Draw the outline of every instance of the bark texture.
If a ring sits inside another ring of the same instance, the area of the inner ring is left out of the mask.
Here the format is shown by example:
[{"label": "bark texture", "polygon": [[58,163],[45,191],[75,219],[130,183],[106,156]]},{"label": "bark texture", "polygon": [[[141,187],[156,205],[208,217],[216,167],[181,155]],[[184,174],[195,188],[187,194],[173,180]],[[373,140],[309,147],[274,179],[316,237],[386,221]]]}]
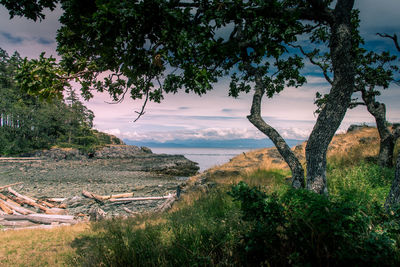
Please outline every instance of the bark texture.
[{"label": "bark texture", "polygon": [[304,170],[301,164],[298,159],[290,148],[286,142],[282,137],[275,129],[265,122],[261,116],[261,104],[262,98],[265,92],[265,87],[264,89],[261,75],[256,75],[255,93],[254,93],[250,115],[246,118],[259,130],[263,133],[270,138],[285,161],[289,166],[291,170],[292,174],[292,186],[295,188],[305,188],[304,179]]},{"label": "bark texture", "polygon": [[326,103],[319,116],[308,141],[306,148],[307,174],[307,189],[320,194],[328,194],[326,178],[326,154],[328,146],[341,123],[344,117],[351,100],[351,96],[353,92],[355,72],[354,63],[352,52],[352,38],[351,33],[352,29],[351,22],[351,12],[354,4],[354,0],[338,0],[333,13],[333,19],[330,26],[331,30],[330,49],[334,77],[332,87]]},{"label": "bark texture", "polygon": [[385,202],[385,207],[388,208],[392,207],[399,204],[400,202],[400,152],[397,157],[395,175],[395,177],[393,182],[389,193]]},{"label": "bark texture", "polygon": [[393,155],[396,142],[398,138],[398,131],[395,126],[391,131],[387,126],[386,113],[386,108],[385,104],[376,101],[374,92],[366,91],[365,89],[361,91],[363,100],[366,105],[369,112],[374,116],[379,134],[380,138],[380,147],[378,159],[378,164],[383,167],[393,167]]}]

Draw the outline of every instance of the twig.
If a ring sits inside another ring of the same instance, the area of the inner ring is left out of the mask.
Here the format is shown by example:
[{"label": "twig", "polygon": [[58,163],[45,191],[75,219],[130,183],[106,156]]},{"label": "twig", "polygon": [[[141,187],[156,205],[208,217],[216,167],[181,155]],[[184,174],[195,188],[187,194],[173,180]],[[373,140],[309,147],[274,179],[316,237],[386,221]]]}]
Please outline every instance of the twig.
[{"label": "twig", "polygon": [[15,183],[3,186],[0,187],[0,190],[10,187],[16,185],[22,184],[24,182],[18,182],[16,183]]},{"label": "twig", "polygon": [[400,47],[397,36],[396,34],[391,35],[384,33],[385,34],[377,33],[377,35],[384,38],[388,38],[392,39],[395,45],[396,49],[400,52]]}]

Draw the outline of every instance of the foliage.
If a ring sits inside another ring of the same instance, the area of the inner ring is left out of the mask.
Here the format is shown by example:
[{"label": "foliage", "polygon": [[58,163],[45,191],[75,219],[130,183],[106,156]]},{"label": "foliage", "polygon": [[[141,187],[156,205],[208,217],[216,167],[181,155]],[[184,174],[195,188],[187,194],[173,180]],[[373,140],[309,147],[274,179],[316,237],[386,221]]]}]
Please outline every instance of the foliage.
[{"label": "foliage", "polygon": [[[63,96],[58,90],[58,97],[48,98],[44,101],[41,94],[32,92],[27,92],[15,83],[15,78],[21,70],[20,66],[26,64],[26,60],[21,59],[18,53],[16,53],[10,57],[4,50],[0,49],[0,152],[1,155],[18,154],[38,149],[49,148],[55,145],[59,145],[63,147],[76,147],[86,151],[92,150],[96,146],[109,143],[113,140],[107,140],[105,134],[101,134],[92,130],[94,116],[92,111],[86,108],[76,95],[73,90],[69,90],[64,101]],[[44,77],[38,74],[37,77]],[[37,82],[42,83],[39,79]]]},{"label": "foliage", "polygon": [[166,215],[164,219],[155,217],[134,218],[126,220],[117,219],[92,225],[95,235],[81,237],[74,241],[74,245],[77,249],[77,257],[71,260],[71,264],[75,265],[90,266],[193,266],[228,265],[235,261],[234,249],[240,232],[243,227],[239,219],[240,213],[237,203],[233,203],[227,195],[223,192],[214,191],[196,201],[196,207],[189,206],[170,214]]},{"label": "foliage", "polygon": [[243,237],[242,259],[244,264],[256,265],[265,264],[276,266],[293,265],[297,266],[314,265],[337,265],[344,264],[392,266],[400,261],[398,248],[393,233],[382,231],[381,224],[377,227],[376,223],[389,222],[396,225],[395,229],[400,226],[400,220],[386,215],[382,208],[372,216],[366,214],[363,206],[347,201],[334,201],[320,195],[304,190],[289,189],[284,195],[268,195],[243,183],[239,183],[231,192],[232,196],[242,204],[243,220],[251,223],[250,228]]},{"label": "foliage", "polygon": [[362,205],[365,207],[369,207],[372,209],[375,204],[382,206],[389,191],[392,182],[394,178],[394,168],[385,168],[373,163],[360,162],[359,164],[352,167],[330,166],[328,186],[330,190],[330,197],[344,201],[357,200],[357,205]]},{"label": "foliage", "polygon": [[[262,185],[250,186],[242,182],[230,188],[230,192],[217,188],[192,203],[165,215],[121,220],[108,221],[93,225],[93,233],[73,241],[78,251],[71,264],[101,266],[171,266],[175,265],[192,266],[332,266],[344,265],[394,266],[400,263],[400,221],[398,208],[388,212],[383,207],[383,201],[393,176],[392,169],[385,169],[371,163],[364,163],[360,166],[330,166],[328,175],[332,192],[329,198],[304,190],[295,190],[285,185],[283,173],[259,170],[252,174],[245,175],[244,179],[255,184],[259,180]],[[344,186],[350,180],[354,187],[349,189]],[[262,174],[268,182],[259,179]],[[357,179],[362,186],[356,187]],[[218,183],[218,176],[213,179]]]}]

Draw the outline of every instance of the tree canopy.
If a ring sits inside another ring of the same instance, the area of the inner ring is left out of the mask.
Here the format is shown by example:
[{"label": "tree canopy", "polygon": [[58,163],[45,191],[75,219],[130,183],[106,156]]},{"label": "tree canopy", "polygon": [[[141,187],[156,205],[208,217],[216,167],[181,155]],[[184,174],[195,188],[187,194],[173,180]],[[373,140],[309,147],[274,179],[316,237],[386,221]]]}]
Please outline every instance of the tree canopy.
[{"label": "tree canopy", "polygon": [[31,151],[37,149],[49,148],[54,145],[72,147],[74,146],[83,149],[89,149],[93,146],[111,142],[111,140],[103,140],[103,135],[92,130],[94,116],[92,111],[86,108],[75,94],[73,90],[66,92],[66,100],[62,97],[58,98],[43,100],[40,97],[27,94],[16,85],[15,78],[20,66],[24,61],[17,52],[10,57],[4,50],[0,49],[0,155],[18,154]]},{"label": "tree canopy", "polygon": [[[300,86],[307,82],[301,71],[305,59],[311,58],[295,49],[316,46],[329,60],[321,65],[321,74],[328,78],[332,86],[308,141],[306,149],[307,171],[307,188],[317,193],[327,193],[326,178],[326,151],[350,104],[356,80],[356,52],[362,40],[356,36],[358,26],[358,12],[353,9],[354,0],[297,0],[237,1],[197,0],[190,1],[170,0],[136,1],[120,0],[116,1],[88,0],[33,1],[29,8],[23,5],[12,5],[9,1],[1,0],[10,11],[10,15],[23,15],[32,19],[44,19],[43,8],[53,9],[58,2],[64,12],[60,19],[62,25],[57,34],[58,52],[63,58],[59,64],[54,64],[54,59],[41,56],[37,62],[25,61],[18,78],[30,93],[49,96],[59,94],[71,79],[81,82],[83,96],[90,98],[92,90],[108,91],[117,103],[127,95],[134,99],[142,99],[159,102],[165,93],[174,93],[181,89],[198,94],[205,94],[221,76],[231,75],[229,94],[236,98],[241,92],[255,92],[249,118],[250,122],[271,139],[292,170],[294,187],[305,186],[303,168],[280,134],[261,117],[261,101],[264,96],[271,97],[288,86]],[[43,75],[50,78],[37,78]]]}]

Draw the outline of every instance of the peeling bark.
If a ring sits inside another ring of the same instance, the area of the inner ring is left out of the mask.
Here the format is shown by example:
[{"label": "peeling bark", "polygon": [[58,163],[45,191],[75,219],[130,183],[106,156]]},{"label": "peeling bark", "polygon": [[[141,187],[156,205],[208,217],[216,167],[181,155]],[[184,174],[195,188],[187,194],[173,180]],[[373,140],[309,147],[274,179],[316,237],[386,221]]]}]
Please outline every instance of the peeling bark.
[{"label": "peeling bark", "polygon": [[320,194],[328,194],[326,178],[326,154],[328,146],[344,117],[351,100],[351,96],[353,92],[355,74],[354,61],[352,53],[351,12],[354,4],[354,0],[339,0],[336,5],[334,12],[334,20],[331,24],[330,53],[331,53],[334,77],[332,87],[326,103],[319,116],[307,143],[306,150],[307,172],[307,189]]},{"label": "peeling bark", "polygon": [[289,166],[291,170],[292,174],[292,186],[295,188],[305,188],[304,179],[304,170],[301,164],[298,159],[290,148],[286,142],[282,137],[275,129],[265,122],[261,116],[261,101],[264,94],[265,90],[263,86],[262,79],[261,75],[256,75],[255,93],[254,93],[250,115],[246,118],[259,130],[263,133],[270,138],[285,161]]}]

